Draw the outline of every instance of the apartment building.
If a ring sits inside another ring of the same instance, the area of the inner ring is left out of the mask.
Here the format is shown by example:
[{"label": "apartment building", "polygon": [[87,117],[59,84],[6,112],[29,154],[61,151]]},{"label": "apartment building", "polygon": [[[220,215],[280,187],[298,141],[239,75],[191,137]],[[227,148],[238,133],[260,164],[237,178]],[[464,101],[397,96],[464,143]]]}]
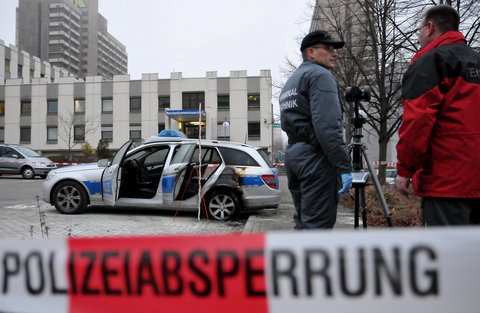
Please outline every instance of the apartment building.
[{"label": "apartment building", "polygon": [[[159,78],[158,74],[143,74],[141,80],[131,80],[129,75],[115,75],[112,80],[106,80],[99,76],[87,76],[84,80],[73,77],[55,67],[12,46],[6,47],[0,40],[0,143],[22,144],[51,156],[66,151],[70,143],[77,143],[72,149],[79,152],[82,143],[88,142],[95,148],[100,138],[109,141],[111,150],[117,149],[130,138],[140,142],[166,128],[182,130],[191,138],[198,138],[201,132],[203,138],[235,141],[262,147],[271,152],[274,128],[271,103],[272,93],[270,70],[261,70],[258,76],[247,76],[247,71],[231,71],[229,77],[218,77],[216,72],[207,72],[205,77],[187,78],[179,72],[172,72],[168,78]],[[20,66],[23,70],[10,72]]]},{"label": "apartment building", "polygon": [[126,47],[109,33],[107,20],[98,11],[98,0],[19,0],[16,16],[16,45],[18,49],[49,63],[54,66],[64,69],[76,77],[83,78],[87,76],[101,76],[106,79],[112,79],[114,75],[126,74],[128,62]]}]

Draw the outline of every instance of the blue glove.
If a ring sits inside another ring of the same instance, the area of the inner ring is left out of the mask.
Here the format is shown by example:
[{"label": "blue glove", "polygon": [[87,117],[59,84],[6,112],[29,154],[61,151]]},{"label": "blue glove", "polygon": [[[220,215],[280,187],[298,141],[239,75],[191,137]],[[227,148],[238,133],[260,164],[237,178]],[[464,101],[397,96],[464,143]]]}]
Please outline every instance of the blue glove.
[{"label": "blue glove", "polygon": [[345,174],[341,174],[342,186],[342,187],[338,192],[339,195],[343,195],[347,193],[348,191],[352,186],[352,174],[350,173],[343,173]]}]

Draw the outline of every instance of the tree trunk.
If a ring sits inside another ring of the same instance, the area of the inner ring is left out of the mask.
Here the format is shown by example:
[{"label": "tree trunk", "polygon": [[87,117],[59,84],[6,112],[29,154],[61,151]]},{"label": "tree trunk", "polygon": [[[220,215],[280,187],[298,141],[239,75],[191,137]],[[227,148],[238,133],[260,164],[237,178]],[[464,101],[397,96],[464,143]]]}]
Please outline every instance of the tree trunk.
[{"label": "tree trunk", "polygon": [[386,160],[388,145],[389,140],[388,139],[381,136],[378,141],[379,145],[379,156],[378,161],[379,159],[378,174],[378,178],[381,185],[384,185],[386,181]]}]

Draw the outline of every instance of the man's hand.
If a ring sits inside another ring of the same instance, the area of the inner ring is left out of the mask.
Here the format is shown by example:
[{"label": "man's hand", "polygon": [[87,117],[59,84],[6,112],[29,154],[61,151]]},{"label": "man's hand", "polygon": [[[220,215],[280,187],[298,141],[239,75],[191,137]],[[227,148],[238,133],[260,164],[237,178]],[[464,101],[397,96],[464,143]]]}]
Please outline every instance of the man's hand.
[{"label": "man's hand", "polygon": [[409,192],[410,178],[403,177],[401,176],[397,176],[395,180],[396,182],[396,189],[401,193],[406,196],[409,196]]},{"label": "man's hand", "polygon": [[348,191],[352,186],[352,179],[353,181],[352,174],[350,173],[343,173],[345,174],[341,174],[342,186],[342,187],[338,192],[339,195],[343,195],[347,193]]}]

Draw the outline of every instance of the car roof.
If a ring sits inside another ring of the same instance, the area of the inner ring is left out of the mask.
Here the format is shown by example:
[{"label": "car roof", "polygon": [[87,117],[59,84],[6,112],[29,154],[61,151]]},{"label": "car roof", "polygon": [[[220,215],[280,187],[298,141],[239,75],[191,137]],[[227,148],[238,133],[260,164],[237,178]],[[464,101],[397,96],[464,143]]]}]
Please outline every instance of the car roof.
[{"label": "car roof", "polygon": [[[182,138],[176,137],[166,137],[152,136],[145,141],[145,145],[153,143],[177,143],[182,142],[182,144],[187,143],[198,143],[199,139]],[[200,143],[207,145],[215,145],[229,147],[227,146],[234,147],[243,147],[256,149],[256,147],[249,145],[241,143],[229,141],[213,140],[202,139]]]}]

